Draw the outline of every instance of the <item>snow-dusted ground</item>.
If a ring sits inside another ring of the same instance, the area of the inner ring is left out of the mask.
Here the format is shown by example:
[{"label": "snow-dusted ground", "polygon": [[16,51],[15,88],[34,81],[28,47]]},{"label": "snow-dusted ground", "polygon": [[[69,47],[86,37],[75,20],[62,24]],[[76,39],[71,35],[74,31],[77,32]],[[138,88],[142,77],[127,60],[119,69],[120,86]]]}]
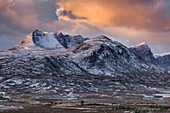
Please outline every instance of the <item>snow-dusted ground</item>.
[{"label": "snow-dusted ground", "polygon": [[4,105],[0,105],[0,111],[3,110],[7,110],[16,109],[14,110],[19,109],[23,109],[23,107],[21,106],[10,106]]}]

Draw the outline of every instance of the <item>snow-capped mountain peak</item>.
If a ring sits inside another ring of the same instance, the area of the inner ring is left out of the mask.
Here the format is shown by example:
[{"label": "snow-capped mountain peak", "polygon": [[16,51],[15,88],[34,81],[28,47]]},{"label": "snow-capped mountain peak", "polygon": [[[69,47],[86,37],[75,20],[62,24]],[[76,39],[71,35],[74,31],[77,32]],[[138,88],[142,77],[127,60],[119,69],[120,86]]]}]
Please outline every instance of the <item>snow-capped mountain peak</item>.
[{"label": "snow-capped mountain peak", "polygon": [[43,32],[39,30],[36,30],[34,31],[30,34],[25,37],[21,42],[22,43],[20,43],[14,47],[7,50],[48,50],[63,49],[70,48],[85,41],[85,39],[80,35],[74,36],[66,35],[61,33],[47,32]]}]

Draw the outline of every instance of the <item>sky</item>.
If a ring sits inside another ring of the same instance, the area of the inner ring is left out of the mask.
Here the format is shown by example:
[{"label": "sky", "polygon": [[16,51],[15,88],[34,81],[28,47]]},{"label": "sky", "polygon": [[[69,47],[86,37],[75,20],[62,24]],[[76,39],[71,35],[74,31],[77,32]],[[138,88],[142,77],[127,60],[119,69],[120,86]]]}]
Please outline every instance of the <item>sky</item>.
[{"label": "sky", "polygon": [[95,37],[101,35],[105,35],[112,39],[120,42],[128,47],[136,45],[140,43],[145,42],[150,46],[152,50],[155,54],[160,53],[170,52],[170,0],[0,0],[0,51],[5,50],[18,44],[24,37],[32,32],[36,29],[49,32],[61,32],[72,35],[76,35],[79,34],[85,37]]}]

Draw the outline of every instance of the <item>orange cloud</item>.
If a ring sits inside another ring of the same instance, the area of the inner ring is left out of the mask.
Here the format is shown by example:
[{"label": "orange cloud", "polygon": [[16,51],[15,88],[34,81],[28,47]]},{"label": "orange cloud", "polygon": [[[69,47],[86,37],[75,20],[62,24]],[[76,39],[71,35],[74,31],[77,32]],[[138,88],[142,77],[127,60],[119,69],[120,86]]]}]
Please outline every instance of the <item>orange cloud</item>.
[{"label": "orange cloud", "polygon": [[[111,37],[112,37],[128,46],[131,46],[135,44],[143,42],[147,42],[151,46],[154,52],[166,52],[170,51],[170,36],[170,1],[166,0],[56,0],[57,7],[58,7],[62,6],[62,10],[66,12],[69,12],[76,17],[79,17],[86,18],[86,24],[92,25],[97,27],[107,35]],[[74,19],[71,19],[70,15],[61,15],[62,19],[70,22],[74,22]],[[59,17],[61,16],[57,14]],[[158,48],[156,49],[153,48]]]},{"label": "orange cloud", "polygon": [[104,26],[123,27],[137,29],[146,29],[152,31],[170,31],[170,13],[168,1],[158,0],[63,0],[64,8],[67,12],[71,11],[73,15],[80,17],[84,17],[87,18],[89,23],[93,25],[100,26]]},{"label": "orange cloud", "polygon": [[149,44],[160,44],[169,45],[170,43],[170,32],[164,33],[166,32],[151,32],[143,30],[135,30],[126,28],[114,27],[107,27],[103,28],[103,30],[104,31],[109,34],[112,35],[114,35],[121,38],[125,39],[132,40],[137,43],[146,42]]},{"label": "orange cloud", "polygon": [[1,2],[0,0],[0,6],[4,5],[3,4],[2,0]]}]

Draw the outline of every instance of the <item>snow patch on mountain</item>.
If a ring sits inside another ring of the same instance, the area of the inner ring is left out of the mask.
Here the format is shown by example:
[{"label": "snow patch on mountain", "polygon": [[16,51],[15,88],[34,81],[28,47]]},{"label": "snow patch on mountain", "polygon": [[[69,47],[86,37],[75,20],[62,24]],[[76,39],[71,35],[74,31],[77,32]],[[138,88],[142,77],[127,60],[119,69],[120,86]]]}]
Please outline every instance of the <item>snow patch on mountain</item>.
[{"label": "snow patch on mountain", "polygon": [[143,42],[139,44],[135,47],[146,46],[144,47],[148,48],[148,46],[146,42]]},{"label": "snow patch on mountain", "polygon": [[32,34],[32,39],[35,44],[43,48],[48,49],[65,49],[58,41],[55,37],[54,33],[47,33],[36,30],[36,32],[35,30]]}]

